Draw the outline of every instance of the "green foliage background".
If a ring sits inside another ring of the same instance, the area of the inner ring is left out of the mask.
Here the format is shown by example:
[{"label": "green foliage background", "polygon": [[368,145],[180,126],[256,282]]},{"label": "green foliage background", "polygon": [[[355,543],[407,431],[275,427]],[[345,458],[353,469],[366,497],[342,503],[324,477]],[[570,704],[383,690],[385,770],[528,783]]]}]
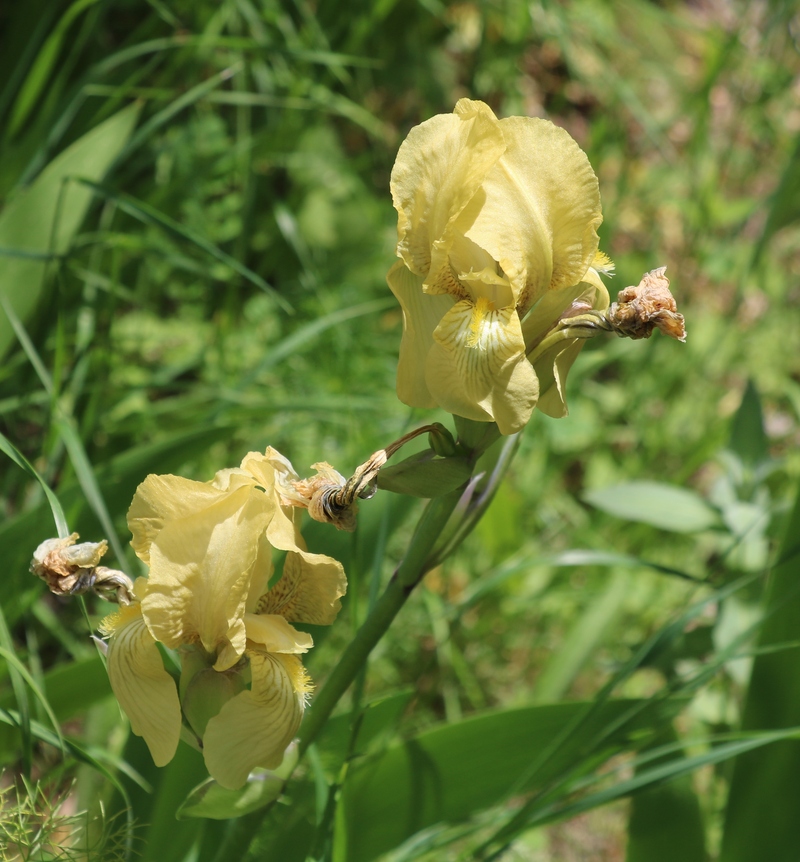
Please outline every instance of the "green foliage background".
[{"label": "green foliage background", "polygon": [[[148,472],[176,472],[202,480],[269,443],[291,458],[301,475],[313,461],[328,460],[344,474],[414,424],[450,417],[409,412],[393,395],[401,315],[383,279],[394,258],[395,220],[387,185],[397,147],[411,126],[469,96],[487,101],[499,115],[544,116],[567,128],[587,152],[600,180],[604,209],[601,246],[618,264],[612,291],[637,282],[644,271],[665,264],[689,333],[687,344],[594,339],[571,374],[568,419],[533,418],[510,473],[485,518],[457,556],[432,573],[373,656],[364,686],[366,700],[410,691],[386,725],[404,736],[488,710],[592,699],[648,638],[671,630],[665,644],[619,682],[618,695],[647,698],[708,666],[718,670],[691,690],[675,723],[687,757],[715,751],[698,740],[736,730],[800,725],[800,715],[763,684],[761,710],[743,704],[751,663],[724,650],[752,650],[766,568],[775,558],[800,473],[800,296],[800,16],[794,3],[703,3],[386,0],[310,3],[285,0],[29,0],[0,10],[0,298],[0,431],[56,490],[71,528],[88,541],[114,535],[114,563],[136,574],[123,517],[135,488]],[[153,770],[140,739],[128,738],[77,603],[56,600],[26,571],[33,548],[56,531],[42,489],[12,460],[0,462],[0,521],[3,707],[47,724],[47,714],[8,656],[21,660],[71,740],[115,770],[123,759],[154,785],[155,797],[129,785],[141,853],[152,859],[185,859],[199,840],[211,847],[225,825],[170,816],[202,772],[188,751],[166,771]],[[345,560],[352,589],[340,620],[330,632],[316,632],[311,674],[324,680],[405,545],[418,503],[384,494],[362,505],[362,529],[352,538],[309,527],[309,543]],[[627,841],[629,803],[617,803],[549,828],[544,815],[515,832],[508,859],[675,859],[675,828],[658,840],[666,818],[635,809]],[[6,769],[64,793],[94,819],[120,809],[110,782],[74,750],[66,757],[22,730],[0,727],[0,760]],[[767,856],[747,855],[748,834],[723,840],[725,802],[733,773],[729,763],[704,766],[678,788],[714,859],[781,859],[791,822]],[[461,859],[523,802],[518,796],[445,851],[418,840],[393,859]],[[800,686],[790,624],[768,611],[761,644],[771,644],[784,691]],[[346,847],[312,847],[313,858],[373,859],[364,837]],[[758,791],[765,809],[799,804],[775,775]],[[323,751],[314,759],[318,823],[332,770]],[[773,590],[772,601],[791,601],[794,567]],[[110,607],[99,601],[87,607],[93,625]],[[698,602],[704,603],[675,629],[664,628]],[[660,746],[677,739],[663,716]],[[113,828],[104,854],[121,854]],[[671,497],[663,483],[687,490]]]}]

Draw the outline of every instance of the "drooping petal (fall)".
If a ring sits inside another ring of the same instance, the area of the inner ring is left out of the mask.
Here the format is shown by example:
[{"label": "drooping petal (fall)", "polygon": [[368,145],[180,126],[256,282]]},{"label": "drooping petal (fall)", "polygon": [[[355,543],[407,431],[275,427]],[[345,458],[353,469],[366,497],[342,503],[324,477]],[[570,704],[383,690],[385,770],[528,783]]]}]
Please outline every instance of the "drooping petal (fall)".
[{"label": "drooping petal (fall)", "polygon": [[518,316],[514,308],[492,309],[485,305],[463,301],[456,304],[442,319],[434,334],[436,343],[427,356],[426,381],[435,400],[444,410],[478,421],[495,421],[503,434],[515,433],[527,424],[539,393],[537,378],[525,355],[525,347]]},{"label": "drooping petal (fall)", "polygon": [[429,390],[425,378],[425,364],[427,355],[434,343],[433,333],[442,318],[456,301],[448,295],[430,295],[422,292],[423,277],[413,273],[399,260],[388,273],[387,280],[392,291],[400,303],[403,314],[403,330],[397,376],[397,394],[401,401],[410,406],[426,408],[435,407],[436,403]]},{"label": "drooping petal (fall)", "polygon": [[254,486],[244,485],[192,516],[168,522],[161,530],[150,549],[151,564],[148,591],[142,603],[145,618],[152,634],[165,645],[175,648],[183,643],[199,641],[209,653],[214,654],[231,644],[233,653],[226,649],[224,663],[215,665],[215,670],[224,670],[233,664],[245,648],[245,632],[243,620],[249,590],[251,573],[258,553],[260,538],[275,510],[275,501]]},{"label": "drooping petal (fall)", "polygon": [[225,788],[236,789],[243,785],[251,771],[257,767],[273,769],[280,765],[287,747],[296,733],[301,721],[306,697],[310,685],[300,660],[294,655],[270,654],[248,650],[252,680],[251,689],[237,695],[225,704],[217,715],[209,720],[203,740],[204,758],[210,775]]},{"label": "drooping petal (fall)", "polygon": [[461,99],[453,114],[438,115],[412,129],[400,149],[392,172],[391,187],[394,204],[398,212],[398,253],[412,272],[436,283],[440,269],[447,268],[447,247],[452,238],[452,224],[479,188],[486,175],[506,148],[496,117],[484,103]]},{"label": "drooping petal (fall)", "polygon": [[104,621],[102,628],[105,633],[112,635],[109,645],[107,667],[112,690],[129,719],[133,732],[144,739],[157,766],[164,766],[173,758],[180,738],[181,722],[181,709],[175,681],[164,668],[155,640],[146,627],[139,602],[125,607]]},{"label": "drooping petal (fall)", "polygon": [[290,622],[298,622],[316,625],[328,625],[333,623],[341,607],[340,598],[345,594],[347,583],[342,565],[332,557],[304,552],[289,553],[286,558],[281,578],[258,602],[258,614],[279,614]]},{"label": "drooping petal (fall)", "polygon": [[508,147],[481,184],[482,197],[476,196],[460,217],[460,222],[471,219],[465,235],[491,254],[512,284],[522,315],[546,290],[563,288],[579,282],[590,265],[598,246],[597,228],[602,221],[598,181],[585,154],[566,131],[545,120],[512,116],[498,122]]}]

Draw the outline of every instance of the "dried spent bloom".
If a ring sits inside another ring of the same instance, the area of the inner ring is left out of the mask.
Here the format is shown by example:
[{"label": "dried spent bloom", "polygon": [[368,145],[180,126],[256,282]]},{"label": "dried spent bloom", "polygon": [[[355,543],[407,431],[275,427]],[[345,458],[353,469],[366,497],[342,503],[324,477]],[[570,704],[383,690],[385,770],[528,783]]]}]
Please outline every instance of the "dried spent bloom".
[{"label": "dried spent bloom", "polygon": [[322,462],[311,465],[317,472],[314,476],[306,479],[299,479],[287,459],[270,447],[266,451],[265,456],[275,468],[277,488],[284,506],[306,508],[313,519],[320,522],[333,524],[337,529],[351,532],[355,530],[359,499],[369,499],[377,492],[377,476],[390,457],[411,440],[423,434],[433,434],[434,439],[442,439],[442,431],[449,438],[449,433],[439,424],[424,426],[406,434],[374,453],[363,463],[357,467],[350,478],[346,479],[327,462]]},{"label": "dried spent bloom", "polygon": [[[270,449],[267,455],[249,452],[238,469],[219,471],[211,482],[198,482],[171,475],[150,475],[138,488],[127,516],[135,552],[149,567],[149,576],[135,581],[136,603],[105,619],[101,630],[109,637],[108,668],[111,684],[137,735],[143,736],[157,765],[167,764],[174,755],[181,731],[182,708],[202,749],[209,774],[225,787],[240,787],[254,767],[276,768],[298,728],[311,685],[299,657],[314,645],[311,636],[294,628],[293,622],[327,625],[335,620],[347,585],[341,564],[331,557],[307,552],[292,509],[285,505],[278,487],[279,465],[292,469],[288,461]],[[179,653],[182,670],[179,686],[163,666],[158,643]],[[269,587],[274,572],[273,549],[287,552],[280,579]]]},{"label": "dried spent bloom", "polygon": [[669,289],[669,280],[665,275],[666,267],[660,267],[645,274],[637,286],[628,286],[619,292],[617,302],[611,304],[606,315],[609,322],[617,333],[634,339],[649,338],[656,327],[666,335],[682,342],[686,341],[686,334],[683,315],[677,312],[677,305]]},{"label": "dried spent bloom", "polygon": [[30,567],[31,572],[46,582],[52,593],[63,596],[78,595],[92,590],[107,598],[127,605],[131,600],[132,581],[122,572],[98,564],[109,548],[106,539],[96,543],[88,542],[76,544],[79,533],[72,533],[69,537],[48,539],[41,543],[34,552]]},{"label": "dried spent bloom", "polygon": [[526,356],[578,298],[593,310],[605,310],[609,297],[597,273],[609,273],[614,265],[598,251],[597,228],[602,220],[598,182],[585,154],[566,131],[542,119],[515,117],[499,120],[484,102],[461,99],[452,114],[435,116],[413,129],[399,149],[391,180],[392,199],[398,214],[398,260],[386,278],[401,305],[404,325],[397,379],[398,397],[413,407],[440,407],[459,416],[479,421],[495,421],[503,434],[515,433],[527,423],[535,406],[554,416],[564,415],[563,380],[583,341],[564,343],[533,365]]},{"label": "dried spent bloom", "polygon": [[[553,367],[559,389],[563,388],[563,374],[559,366],[565,353],[558,354],[566,343],[571,345],[594,336],[600,332],[614,332],[619,336],[635,339],[648,338],[654,329],[658,328],[667,335],[683,342],[686,338],[683,315],[677,312],[676,302],[669,289],[669,282],[665,275],[666,266],[645,274],[637,287],[630,286],[620,291],[617,302],[603,310],[591,307],[584,297],[580,298],[564,311],[556,324],[535,343],[528,356],[536,369]],[[558,355],[554,364],[550,359],[552,355]]]}]

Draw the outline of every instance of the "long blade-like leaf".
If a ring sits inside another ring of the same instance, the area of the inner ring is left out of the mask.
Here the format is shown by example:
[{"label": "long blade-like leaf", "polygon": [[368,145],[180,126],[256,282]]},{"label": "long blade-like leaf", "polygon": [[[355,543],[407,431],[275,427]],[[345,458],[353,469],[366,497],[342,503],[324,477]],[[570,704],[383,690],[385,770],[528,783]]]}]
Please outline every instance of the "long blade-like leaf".
[{"label": "long blade-like leaf", "polygon": [[[721,861],[726,862],[795,862],[800,844],[800,780],[800,741],[784,741],[765,751],[743,755],[736,761],[729,795]],[[800,651],[793,649],[759,652],[754,662],[743,718],[743,729],[764,731],[800,725]],[[796,638],[800,616],[800,581],[798,575],[800,556],[800,490],[788,525],[778,564],[772,571],[768,591],[768,607],[773,611],[765,618],[759,641],[759,649]]]}]

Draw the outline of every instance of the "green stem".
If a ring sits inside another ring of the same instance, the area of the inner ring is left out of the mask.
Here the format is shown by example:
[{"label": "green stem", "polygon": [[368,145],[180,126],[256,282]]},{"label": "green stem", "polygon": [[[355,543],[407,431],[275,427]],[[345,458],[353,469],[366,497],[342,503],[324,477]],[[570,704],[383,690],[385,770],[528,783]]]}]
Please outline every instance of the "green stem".
[{"label": "green stem", "polygon": [[390,580],[383,594],[347,648],[305,717],[300,736],[300,752],[301,756],[318,735],[334,708],[366,662],[370,653],[385,633],[413,590],[428,570],[428,562],[435,544],[457,504],[462,492],[458,490],[432,500],[419,522],[406,555]]}]

